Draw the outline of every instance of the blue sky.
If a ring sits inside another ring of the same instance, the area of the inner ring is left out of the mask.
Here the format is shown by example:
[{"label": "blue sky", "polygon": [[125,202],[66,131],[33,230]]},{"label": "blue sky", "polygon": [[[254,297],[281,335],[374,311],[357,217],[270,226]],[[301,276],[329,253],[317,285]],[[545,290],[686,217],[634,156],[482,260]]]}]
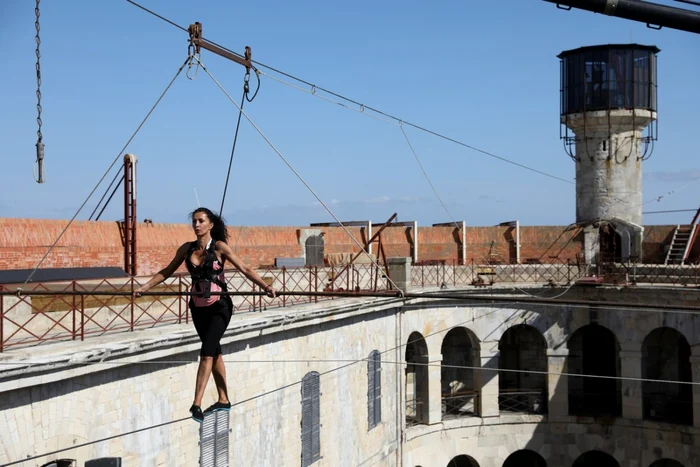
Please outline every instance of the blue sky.
[{"label": "blue sky", "polygon": [[[662,201],[645,204],[645,211],[698,208],[700,181],[672,194],[668,193],[700,178],[700,153],[696,136],[700,121],[700,36],[670,29],[652,30],[639,23],[574,10],[565,12],[541,0],[472,1],[236,2],[213,0],[142,0],[138,2],[184,26],[197,21],[203,22],[204,37],[240,52],[249,44],[256,60],[400,118],[525,165],[574,182],[574,167],[559,138],[559,52],[580,46],[633,41],[659,47],[659,137],[652,158],[644,162],[644,201],[666,195]],[[1,183],[0,217],[71,219],[188,55],[186,34],[123,0],[66,0],[41,2],[42,106],[46,183],[37,185],[32,176],[37,136],[34,1],[2,0],[0,95],[4,112],[0,131]],[[416,220],[422,225],[449,221],[418,166],[400,128],[313,97],[263,76],[259,95],[243,109],[340,220],[385,220],[397,211],[400,220]],[[187,213],[196,207],[195,188],[202,204],[219,210],[238,110],[202,70],[190,81],[183,72],[126,151],[138,155],[138,217],[161,222],[187,222]],[[518,219],[525,225],[565,225],[575,220],[574,185],[535,174],[408,127],[404,128],[425,169],[454,218],[478,226]],[[244,118],[239,136],[224,213],[230,225],[295,225],[333,221],[330,215]],[[238,103],[245,69],[206,51],[201,60]],[[645,215],[644,224],[688,223],[693,213]],[[110,174],[77,217],[86,220],[115,172]],[[120,191],[101,219],[112,220],[123,218]]]}]

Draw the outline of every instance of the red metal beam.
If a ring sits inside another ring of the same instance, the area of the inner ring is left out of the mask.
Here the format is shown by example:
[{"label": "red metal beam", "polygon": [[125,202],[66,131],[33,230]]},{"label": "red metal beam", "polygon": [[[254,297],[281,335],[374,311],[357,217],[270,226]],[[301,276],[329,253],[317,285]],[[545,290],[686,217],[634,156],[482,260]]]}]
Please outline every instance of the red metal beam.
[{"label": "red metal beam", "polygon": [[137,248],[136,221],[136,199],[135,172],[136,158],[131,154],[126,154],[124,158],[124,237],[124,269],[126,273],[132,276],[136,276],[137,272],[137,256],[136,252]]},{"label": "red metal beam", "polygon": [[190,36],[190,46],[198,54],[200,54],[202,48],[235,62],[245,67],[248,74],[252,66],[251,55],[251,48],[248,46],[245,47],[245,53],[243,58],[233,53],[207,41],[202,36],[202,23],[196,22],[190,25],[188,29]]}]

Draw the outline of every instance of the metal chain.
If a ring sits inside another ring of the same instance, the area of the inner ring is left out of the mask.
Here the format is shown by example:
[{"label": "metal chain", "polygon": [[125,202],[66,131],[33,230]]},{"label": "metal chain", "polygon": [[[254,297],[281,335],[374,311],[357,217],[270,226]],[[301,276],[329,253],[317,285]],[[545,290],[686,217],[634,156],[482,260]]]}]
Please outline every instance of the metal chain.
[{"label": "metal chain", "polygon": [[36,92],[38,101],[37,106],[38,115],[37,119],[38,125],[38,142],[42,142],[41,124],[42,126],[41,113],[42,109],[41,104],[41,92],[40,87],[41,87],[40,50],[40,26],[39,19],[40,13],[39,6],[40,0],[36,0],[36,6],[35,10],[36,18],[35,26],[36,30],[36,54],[37,60],[36,64],[37,82],[37,92]]},{"label": "metal chain", "polygon": [[37,144],[37,157],[36,164],[38,167],[38,178],[35,180],[39,183],[43,183],[43,159],[44,153],[43,136],[41,130],[42,125],[41,114],[42,110],[41,101],[41,77],[40,60],[41,56],[40,51],[40,25],[39,21],[40,11],[39,6],[40,0],[36,0],[35,14],[36,16],[35,26],[36,30],[36,54],[37,60],[36,64],[37,82],[37,89],[36,93],[37,97],[37,117],[38,129],[37,133],[38,137]]}]

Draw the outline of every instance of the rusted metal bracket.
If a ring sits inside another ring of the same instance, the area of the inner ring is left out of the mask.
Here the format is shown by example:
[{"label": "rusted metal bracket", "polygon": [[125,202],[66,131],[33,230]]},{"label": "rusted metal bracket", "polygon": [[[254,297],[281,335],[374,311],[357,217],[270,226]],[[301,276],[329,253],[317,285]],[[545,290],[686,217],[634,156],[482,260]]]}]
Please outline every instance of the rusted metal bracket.
[{"label": "rusted metal bracket", "polygon": [[[387,222],[383,224],[373,236],[365,242],[363,250],[355,254],[354,256],[345,267],[347,271],[359,257],[368,250],[369,245],[378,239],[378,259],[381,254],[384,261],[384,274],[390,279],[387,261],[381,241],[381,232],[392,223],[397,216],[395,212],[388,220]],[[327,287],[328,290],[333,290],[333,285],[336,279],[341,274],[338,274],[329,280]],[[375,278],[375,291],[376,289],[376,284],[377,278]]]},{"label": "rusted metal bracket", "polygon": [[252,67],[251,55],[252,56],[251,48],[248,46],[245,47],[244,59],[235,54],[205,40],[202,36],[202,25],[200,22],[196,22],[190,25],[188,29],[190,37],[190,48],[194,50],[197,54],[200,54],[202,48],[235,62],[245,67],[248,74]]}]

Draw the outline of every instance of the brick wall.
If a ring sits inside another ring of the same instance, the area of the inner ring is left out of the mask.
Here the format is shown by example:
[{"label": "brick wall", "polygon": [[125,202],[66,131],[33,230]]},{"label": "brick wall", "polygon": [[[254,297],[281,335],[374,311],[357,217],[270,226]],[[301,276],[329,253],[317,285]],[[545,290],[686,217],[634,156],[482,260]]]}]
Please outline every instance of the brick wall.
[{"label": "brick wall", "polygon": [[[419,239],[418,251],[419,261],[428,260],[455,260],[461,258],[461,232],[456,227],[424,227],[418,226],[418,241]],[[466,228],[468,238],[470,228]]]},{"label": "brick wall", "polygon": [[656,225],[645,227],[643,246],[643,260],[646,262],[663,262],[665,258],[665,248],[671,242],[676,225]]},{"label": "brick wall", "polygon": [[[367,240],[367,234],[366,229],[359,227],[346,227],[347,233],[343,228],[337,227],[307,227],[299,227],[294,229],[320,229],[324,234],[324,252],[328,254],[339,253],[358,252],[361,250],[348,234],[348,232],[359,242],[362,244]],[[295,239],[297,247],[293,256],[301,256],[301,247]],[[270,229],[270,227],[264,227],[261,229]]]},{"label": "brick wall", "polygon": [[[72,267],[123,266],[123,245],[119,225],[111,221],[75,221],[70,227],[44,262],[41,267]],[[67,224],[66,220],[20,219],[0,218],[0,269],[25,269],[34,267]],[[244,261],[254,266],[273,265],[275,257],[300,257],[303,247],[299,244],[299,230],[311,228],[307,226],[265,227],[229,227],[230,238],[229,244]],[[137,239],[138,273],[145,275],[153,274],[169,263],[178,246],[195,238],[189,224],[139,224]],[[543,262],[573,260],[581,250],[582,236],[575,230],[564,232],[564,226],[522,226],[520,236],[522,262],[537,260]],[[467,261],[482,262],[489,260],[504,263],[515,262],[515,229],[507,226],[467,227]],[[461,235],[454,227],[427,227],[418,225],[418,261],[435,260],[459,260],[461,253]],[[386,256],[411,256],[414,233],[410,227],[389,227],[381,234]],[[644,256],[647,261],[663,259],[663,248],[670,240],[674,226],[646,226],[644,246]],[[347,253],[360,251],[357,246],[341,227],[323,227],[326,253]],[[348,226],[348,230],[360,243],[366,240],[365,228]]]},{"label": "brick wall", "polygon": [[[582,253],[582,236],[575,230],[564,232],[565,226],[520,226],[520,256],[521,262],[538,261],[545,263],[550,262],[564,262],[569,259],[574,260],[577,253]],[[493,227],[467,227],[467,259],[476,262],[494,261],[504,263],[514,263],[516,259],[516,232],[514,227],[502,226]]]}]

